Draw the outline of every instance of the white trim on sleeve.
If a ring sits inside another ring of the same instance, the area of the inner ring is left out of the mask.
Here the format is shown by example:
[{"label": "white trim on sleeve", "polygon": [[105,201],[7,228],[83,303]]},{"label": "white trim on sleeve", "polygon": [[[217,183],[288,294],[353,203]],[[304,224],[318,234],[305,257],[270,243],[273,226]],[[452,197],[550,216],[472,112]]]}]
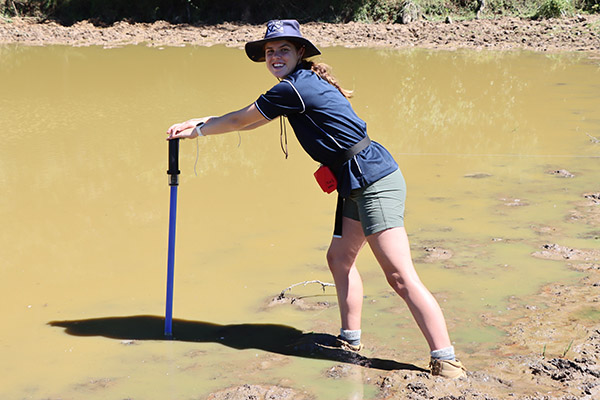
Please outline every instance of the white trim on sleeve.
[{"label": "white trim on sleeve", "polygon": [[[258,110],[263,116],[264,117],[269,121],[273,120],[267,116],[260,108],[258,104],[258,101],[255,101],[254,104],[255,106]],[[263,97],[263,95],[260,96]]]}]

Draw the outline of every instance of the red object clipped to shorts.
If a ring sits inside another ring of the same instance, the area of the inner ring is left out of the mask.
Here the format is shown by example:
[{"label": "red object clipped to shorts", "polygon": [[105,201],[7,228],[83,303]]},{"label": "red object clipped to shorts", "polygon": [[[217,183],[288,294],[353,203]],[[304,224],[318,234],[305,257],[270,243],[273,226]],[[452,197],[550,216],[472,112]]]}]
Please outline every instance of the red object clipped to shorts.
[{"label": "red object clipped to shorts", "polygon": [[324,192],[330,193],[336,190],[337,186],[337,180],[330,168],[324,165],[321,165],[318,170],[314,174],[314,175],[319,185]]}]

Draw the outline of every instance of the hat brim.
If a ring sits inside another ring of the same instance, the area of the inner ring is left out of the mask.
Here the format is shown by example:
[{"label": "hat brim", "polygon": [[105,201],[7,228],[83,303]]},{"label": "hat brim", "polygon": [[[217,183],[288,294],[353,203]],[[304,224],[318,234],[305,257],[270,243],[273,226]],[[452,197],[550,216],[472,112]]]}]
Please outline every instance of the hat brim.
[{"label": "hat brim", "polygon": [[249,42],[245,43],[245,50],[248,57],[255,62],[265,62],[265,52],[264,47],[266,43],[274,41],[286,40],[298,43],[305,47],[305,52],[303,58],[307,58],[322,54],[317,48],[317,47],[308,40],[302,37],[294,36],[280,36],[276,37]]}]

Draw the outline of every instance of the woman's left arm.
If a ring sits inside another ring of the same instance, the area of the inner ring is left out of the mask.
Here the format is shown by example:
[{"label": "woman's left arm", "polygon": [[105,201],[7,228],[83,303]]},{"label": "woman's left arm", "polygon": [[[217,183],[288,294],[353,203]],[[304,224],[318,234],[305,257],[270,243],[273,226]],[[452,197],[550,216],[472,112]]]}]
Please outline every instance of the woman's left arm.
[{"label": "woman's left arm", "polygon": [[204,122],[201,128],[201,132],[204,136],[220,134],[234,131],[254,129],[269,122],[257,108],[254,103],[246,107],[229,113],[219,117],[209,117],[193,119],[171,126],[167,131],[168,139],[187,138],[193,138],[198,136],[194,128],[199,122]]},{"label": "woman's left arm", "polygon": [[271,121],[264,118],[263,119],[257,122],[240,129],[238,130],[246,131],[255,129],[266,124]]}]

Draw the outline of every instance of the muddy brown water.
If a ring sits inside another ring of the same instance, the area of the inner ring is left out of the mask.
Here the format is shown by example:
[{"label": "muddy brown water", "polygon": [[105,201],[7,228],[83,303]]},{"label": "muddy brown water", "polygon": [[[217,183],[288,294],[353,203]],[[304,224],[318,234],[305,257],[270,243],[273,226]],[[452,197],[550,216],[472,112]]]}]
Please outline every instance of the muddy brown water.
[{"label": "muddy brown water", "polygon": [[[286,161],[279,147],[279,125],[275,122],[255,131],[185,142],[181,145],[174,313],[176,341],[162,340],[160,318],[164,315],[168,202],[166,128],[172,123],[194,116],[220,114],[248,104],[275,83],[263,66],[249,62],[239,49],[216,47],[150,48],[136,45],[112,49],[53,46],[43,47],[1,46],[0,51],[0,177],[2,330],[0,334],[0,399],[206,398],[209,393],[240,384],[276,385],[322,399],[375,398],[379,390],[364,374],[366,369],[307,352],[285,350],[303,332],[335,334],[339,328],[333,289],[310,285],[294,288],[291,293],[319,306],[302,309],[289,304],[266,306],[285,287],[307,280],[331,281],[324,259],[331,232],[335,197],[322,194],[311,176],[317,165],[303,153],[288,127],[290,156]],[[341,83],[356,92],[352,104],[369,126],[369,134],[395,154],[409,187],[406,221],[419,274],[443,306],[457,351],[476,369],[485,365],[485,353],[499,344],[504,332],[481,321],[481,313],[504,313],[510,298],[532,295],[548,281],[576,282],[578,274],[561,263],[531,257],[543,242],[538,232],[548,229],[561,245],[590,249],[599,246],[593,227],[567,223],[564,216],[581,193],[598,190],[600,119],[600,69],[597,61],[572,53],[548,55],[523,51],[503,52],[350,49],[326,47],[322,60],[332,65]],[[371,254],[366,249],[358,262],[365,282],[364,335],[368,358],[386,354],[386,367],[426,366],[428,349],[402,303],[390,292]],[[200,156],[194,172],[197,144]]]}]

